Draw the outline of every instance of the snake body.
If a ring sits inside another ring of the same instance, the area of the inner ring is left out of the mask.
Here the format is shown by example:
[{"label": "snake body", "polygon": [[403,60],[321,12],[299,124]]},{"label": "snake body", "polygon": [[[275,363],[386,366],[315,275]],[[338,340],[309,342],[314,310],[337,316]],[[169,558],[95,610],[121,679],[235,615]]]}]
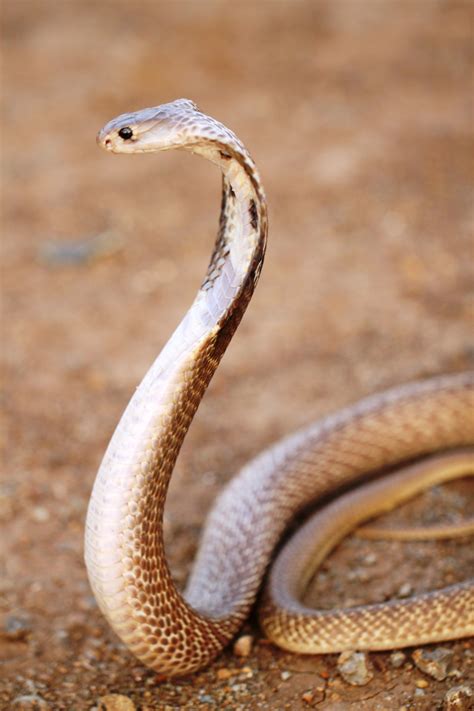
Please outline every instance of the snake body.
[{"label": "snake body", "polygon": [[[225,126],[199,111],[193,102],[185,99],[119,117],[108,123],[98,135],[98,144],[113,152],[130,153],[182,149],[204,156],[220,167],[224,176],[219,232],[206,277],[190,309],[138,387],[120,421],[105,454],[94,485],[87,516],[85,557],[89,578],[99,606],[119,636],[141,661],[162,673],[176,676],[194,671],[209,663],[235,635],[254,603],[275,546],[296,513],[320,497],[383,469],[447,449],[444,459],[413,466],[369,484],[365,494],[354,493],[334,502],[329,513],[303,528],[296,543],[290,542],[273,565],[259,617],[268,636],[283,647],[301,652],[331,652],[354,648],[383,649],[474,634],[474,583],[467,582],[411,599],[344,610],[310,611],[299,602],[300,594],[319,561],[349,529],[433,482],[473,469],[473,450],[459,449],[474,444],[474,375],[454,375],[408,385],[372,397],[319,422],[271,447],[247,465],[220,495],[208,519],[190,579],[183,595],[175,587],[164,555],[163,516],[167,488],[179,450],[200,401],[252,296],[263,263],[267,232],[267,211],[264,193],[255,164],[240,140]],[[317,538],[319,553],[313,550]]]}]

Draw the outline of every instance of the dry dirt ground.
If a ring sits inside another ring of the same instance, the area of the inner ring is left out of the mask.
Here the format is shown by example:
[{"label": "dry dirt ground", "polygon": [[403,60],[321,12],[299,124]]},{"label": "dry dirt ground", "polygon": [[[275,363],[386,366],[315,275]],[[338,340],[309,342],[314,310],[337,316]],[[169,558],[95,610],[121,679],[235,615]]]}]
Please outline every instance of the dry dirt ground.
[{"label": "dry dirt ground", "polygon": [[[176,682],[163,680],[136,661],[112,634],[93,601],[83,562],[84,516],[94,476],[109,437],[134,388],[190,302],[204,271],[217,222],[220,182],[213,166],[179,153],[129,158],[108,156],[95,148],[95,131],[117,113],[186,96],[236,130],[250,148],[260,168],[270,204],[271,232],[265,269],[253,302],[199,411],[177,465],[167,512],[169,560],[180,583],[189,571],[204,517],[217,492],[243,463],[279,437],[362,396],[411,379],[472,368],[474,350],[469,335],[473,201],[472,73],[473,2],[356,0],[317,2],[147,2],[143,0],[3,0],[2,346],[3,468],[1,499],[2,538],[0,707],[6,709],[25,708],[15,698],[36,693],[50,709],[91,710],[102,695],[119,692],[141,709],[440,709],[447,689],[472,682],[473,649],[469,641],[441,645],[453,650],[453,675],[439,682],[414,667],[409,649],[401,668],[393,668],[389,653],[369,654],[374,676],[367,686],[351,687],[338,675],[337,656],[306,657],[284,653],[264,641],[254,619],[245,628],[256,638],[250,657],[240,660],[229,649],[207,670]],[[361,542],[352,536],[330,557],[309,595],[314,603],[327,605],[396,596],[406,588],[419,590],[466,578],[474,568],[469,540],[410,544]],[[469,487],[460,481],[444,497],[437,488],[407,512],[415,520],[468,509]]]}]

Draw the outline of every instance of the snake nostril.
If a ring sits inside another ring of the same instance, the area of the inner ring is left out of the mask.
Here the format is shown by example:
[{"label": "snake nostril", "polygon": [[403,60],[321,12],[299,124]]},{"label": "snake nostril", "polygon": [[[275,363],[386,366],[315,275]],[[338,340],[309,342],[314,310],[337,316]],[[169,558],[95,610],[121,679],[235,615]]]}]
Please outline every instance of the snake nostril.
[{"label": "snake nostril", "polygon": [[108,137],[105,141],[105,146],[108,147],[111,145],[111,139],[109,138]]}]

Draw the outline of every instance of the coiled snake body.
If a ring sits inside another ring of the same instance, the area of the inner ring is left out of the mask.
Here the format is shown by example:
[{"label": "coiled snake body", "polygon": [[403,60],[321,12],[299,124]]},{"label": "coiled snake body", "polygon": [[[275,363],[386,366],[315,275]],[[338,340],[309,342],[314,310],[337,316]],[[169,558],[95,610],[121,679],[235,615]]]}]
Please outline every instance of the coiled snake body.
[{"label": "coiled snake body", "polygon": [[254,163],[242,143],[225,126],[200,112],[190,100],[182,100],[118,117],[104,127],[97,138],[100,145],[113,152],[132,153],[180,148],[203,156],[222,168],[223,194],[219,232],[207,274],[193,304],[135,392],[116,429],[98,472],[89,506],[86,529],[86,563],[91,584],[102,611],[120,637],[143,663],[169,676],[193,672],[211,661],[236,633],[252,607],[275,546],[294,514],[321,496],[380,469],[443,450],[448,452],[438,459],[415,464],[343,496],[306,525],[282,551],[270,573],[260,612],[261,625],[271,639],[287,649],[310,653],[339,651],[353,648],[384,649],[474,634],[474,583],[467,582],[414,598],[341,610],[319,611],[306,609],[298,600],[314,569],[334,545],[357,524],[433,483],[472,470],[474,436],[473,405],[474,377],[466,373],[400,387],[368,399],[285,439],[249,463],[221,494],[208,519],[195,564],[183,596],[178,592],[172,580],[164,554],[162,519],[167,488],[180,447],[203,394],[251,298],[263,262],[267,231],[265,195]]}]

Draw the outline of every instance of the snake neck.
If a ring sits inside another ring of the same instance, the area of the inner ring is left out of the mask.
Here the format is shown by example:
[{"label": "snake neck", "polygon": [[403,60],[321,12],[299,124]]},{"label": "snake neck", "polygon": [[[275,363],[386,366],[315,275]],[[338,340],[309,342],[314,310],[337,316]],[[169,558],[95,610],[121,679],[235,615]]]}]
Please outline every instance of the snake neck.
[{"label": "snake neck", "polygon": [[[218,236],[205,278],[191,307],[135,392],[114,433],[98,473],[88,511],[86,539],[86,562],[92,587],[102,610],[118,634],[144,662],[165,673],[168,669],[190,671],[206,662],[193,646],[192,635],[186,635],[186,628],[199,631],[206,639],[210,660],[222,646],[224,624],[215,625],[213,620],[219,613],[205,617],[190,607],[176,589],[165,558],[162,521],[167,489],[176,459],[193,416],[228,344],[249,302],[259,276],[264,256],[267,230],[266,202],[255,167],[245,150],[213,141],[193,146],[190,150],[218,164],[223,171],[223,191]],[[240,619],[229,619],[227,638],[232,636]]]}]

